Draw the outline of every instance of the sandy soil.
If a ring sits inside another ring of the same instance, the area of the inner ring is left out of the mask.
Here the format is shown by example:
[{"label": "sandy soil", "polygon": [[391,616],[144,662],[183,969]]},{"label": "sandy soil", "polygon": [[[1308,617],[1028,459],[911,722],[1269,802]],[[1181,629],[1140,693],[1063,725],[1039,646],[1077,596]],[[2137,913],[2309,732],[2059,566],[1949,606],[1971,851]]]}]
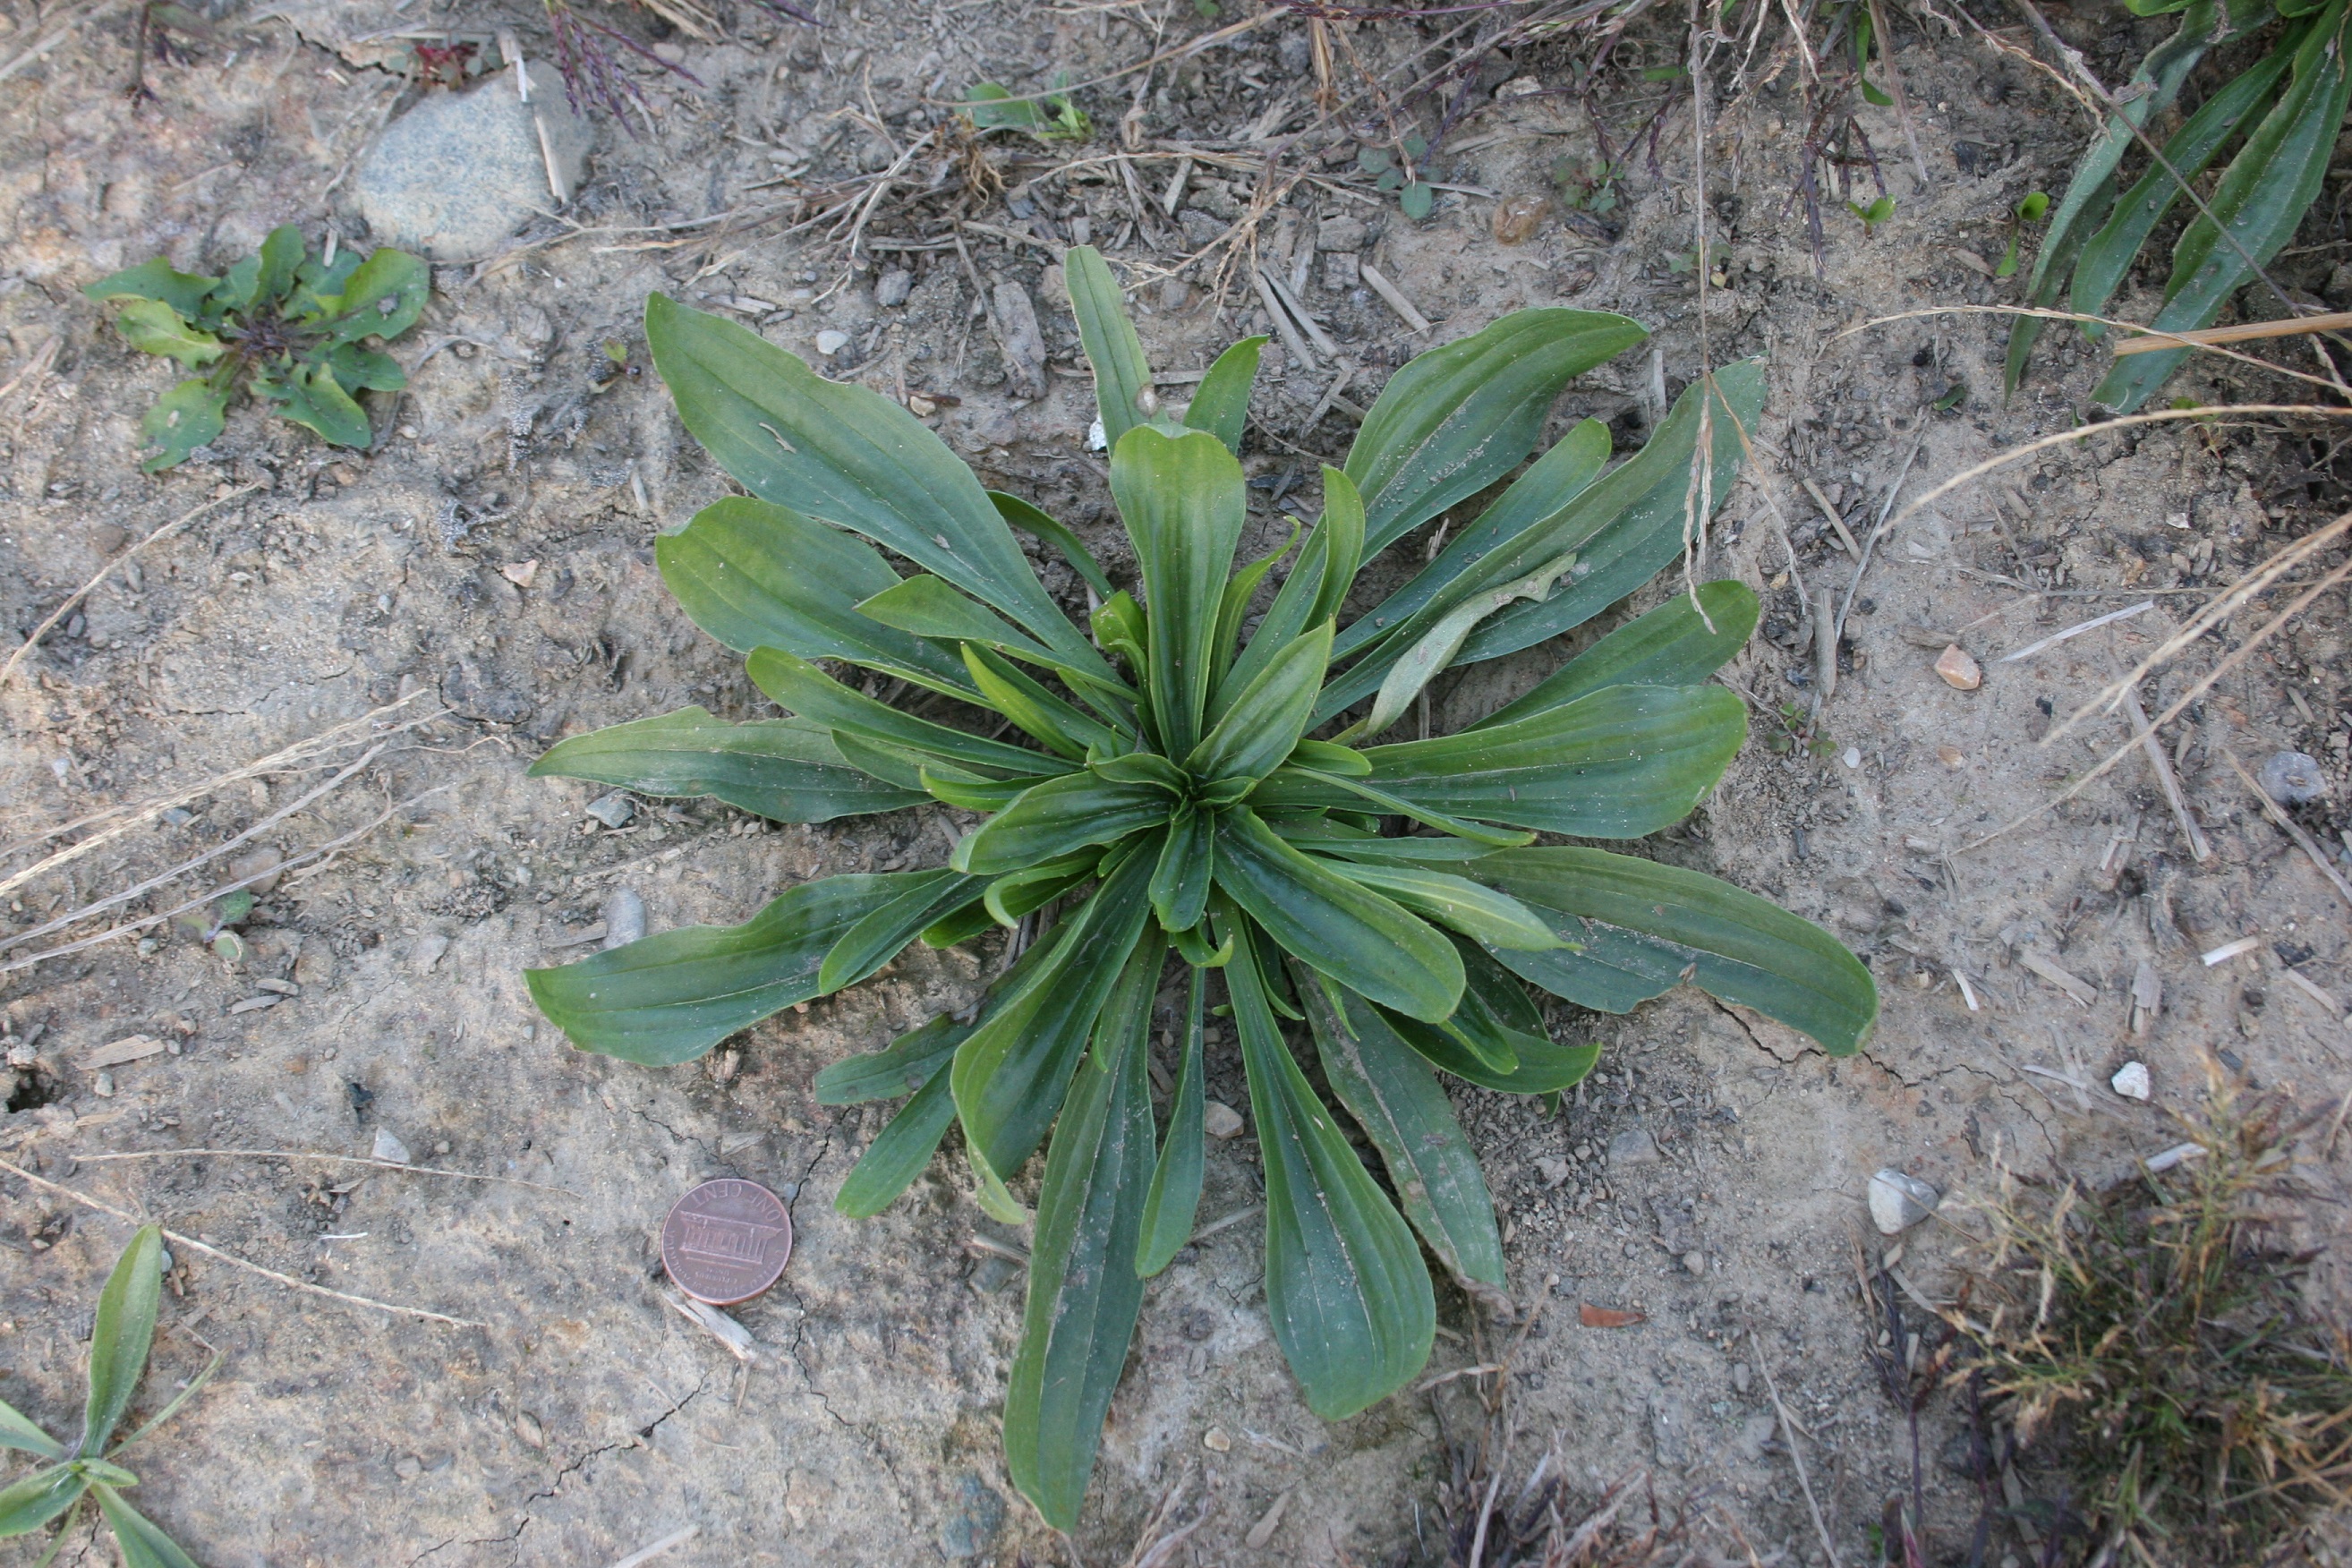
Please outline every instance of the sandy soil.
[{"label": "sandy soil", "polygon": [[[1155,216],[1112,255],[1137,284],[1140,331],[1163,370],[1201,367],[1260,314],[1213,258],[1165,281],[1182,255],[1247,211],[1267,151],[1309,121],[1304,22],[1090,90],[1091,147],[1001,146],[1008,192],[967,207],[977,274],[1027,291],[1041,324],[1045,384],[1025,396],[952,248],[881,251],[857,270],[822,223],[789,235],[773,181],[810,187],[887,162],[879,139],[843,118],[877,109],[902,136],[971,80],[1087,79],[1208,26],[1187,7],[826,5],[823,34],[735,7],[725,40],[678,38],[700,86],[631,66],[656,111],[641,140],[607,121],[567,221],[478,263],[436,268],[409,387],[371,412],[382,439],[368,454],[332,451],[246,405],[206,458],[158,480],[137,471],[135,422],[170,368],[130,353],[76,291],[154,254],[215,271],[276,224],[362,244],[351,170],[384,120],[410,100],[367,36],[393,7],[292,6],[148,68],[156,100],[126,104],[135,15],[11,6],[0,58],[66,35],[8,80],[0,104],[0,655],[128,544],[203,507],[136,559],[0,689],[0,795],[14,871],[35,837],[108,805],[191,792],[174,813],[11,891],[1,942],[267,821],[254,843],[280,854],[362,828],[261,895],[241,963],[163,929],[0,974],[9,1040],[34,1059],[9,1080],[0,1155],[0,1395],[71,1430],[90,1302],[129,1227],[67,1194],[150,1215],[215,1248],[332,1291],[465,1320],[460,1325],[299,1292],[181,1247],[150,1400],[219,1347],[220,1379],[153,1444],[141,1503],[207,1564],[606,1563],[694,1526],[663,1563],[1096,1563],[1122,1559],[1162,1494],[1187,1471],[1215,1511],[1186,1549],[1198,1563],[1442,1562],[1437,1485],[1478,1426],[1477,1378],[1326,1426],[1306,1411],[1266,1331],[1254,1223],[1188,1250],[1149,1296],[1075,1547],[1046,1532],[1003,1474],[997,1424],[1022,1280],[973,1236],[1017,1240],[984,1218],[944,1161],[887,1215],[842,1221],[829,1206],[882,1111],[816,1105],[811,1079],[827,1063],[975,998],[994,946],[909,952],[883,979],[748,1031],[705,1062],[665,1071],[572,1051],[534,1019],[519,972],[591,950],[610,898],[643,899],[651,928],[735,920],[804,878],[938,862],[957,831],[944,811],[772,827],[709,803],[644,804],[629,827],[582,814],[600,790],[523,776],[560,735],[697,702],[732,718],[764,710],[736,659],[690,626],[662,592],[651,542],[725,490],[681,430],[634,325],[646,292],[735,311],[803,355],[823,330],[848,335],[831,373],[938,408],[935,424],[992,485],[1031,494],[1103,546],[1121,575],[1067,305],[1045,271],[1083,219],[1097,244],[1134,209],[1114,161],[1123,146]],[[1426,222],[1409,223],[1353,169],[1350,136],[1265,216],[1269,269],[1338,219],[1367,225],[1362,251],[1435,325],[1411,334],[1340,263],[1305,267],[1305,292],[1358,370],[1344,395],[1360,407],[1408,354],[1524,304],[1620,310],[1646,322],[1653,344],[1585,377],[1557,417],[1611,419],[1622,448],[1712,359],[1770,360],[1761,447],[1720,514],[1710,568],[1766,593],[1766,625],[1727,675],[1754,706],[1753,743],[1689,824],[1654,851],[1702,866],[1823,922],[1867,958],[1885,1017],[1864,1057],[1833,1065],[1794,1036],[1680,992],[1626,1017],[1562,1016],[1573,1037],[1603,1042],[1602,1068],[1561,1112],[1459,1091],[1505,1221],[1515,1291],[1537,1305],[1509,1359],[1514,1477],[1553,1447],[1579,1497],[1644,1471],[1727,1552],[1744,1537],[1763,1562],[1826,1562],[1777,1434],[1770,1386],[1803,1433],[1810,1480],[1843,1563],[1910,1481],[1914,1449],[1857,1283],[1890,1245],[1869,1227],[1864,1191],[1890,1165],[1957,1196],[1989,1189],[1996,1163],[2105,1177],[2174,1142],[2212,1062],[2240,1082],[2317,1100],[2342,1089],[2350,1032],[2282,971],[2352,997],[2345,903],[2252,802],[2224,755],[2326,763],[2332,794],[2304,820],[2341,847],[2347,675],[2341,590],[2226,678],[2161,737],[2212,847],[2198,860],[2135,756],[2057,810],[2029,815],[2131,732],[2099,716],[2037,743],[2221,585],[2344,504],[2331,452],[2264,426],[2151,429],[2053,447],[1955,493],[1876,539],[1811,751],[1786,737],[1819,687],[1812,618],[1857,577],[1802,478],[1867,537],[1899,479],[1906,500],[2001,448],[2068,428],[2101,357],[2053,337],[2031,386],[1998,400],[2002,328],[1988,317],[1869,318],[2015,298],[1990,277],[2021,195],[2061,184],[2084,123],[2042,75],[1932,24],[1897,24],[1926,177],[1889,110],[1862,109],[1895,219],[1868,232],[1833,203],[1818,273],[1790,194],[1805,125],[1770,29],[1737,95],[1711,110],[1705,179],[1730,258],[1702,314],[1690,266],[1697,173],[1686,87],[1621,68],[1595,101],[1619,142],[1654,123],[1605,216],[1546,217],[1530,239],[1500,244],[1494,198],[1538,195],[1596,150],[1592,119],[1560,89],[1585,45],[1573,34],[1489,58],[1433,162],[1444,190]],[[779,1288],[736,1311],[756,1340],[749,1367],[663,1302],[660,1217],[711,1174],[766,1182],[793,1205],[798,1247]],[[1329,373],[1270,359],[1247,460],[1267,480],[1250,540],[1278,535],[1350,432]],[[1922,1463],[1935,1562],[1961,1560],[1979,1506],[1954,1405],[1927,1404]],[[1895,1261],[1911,1331],[1956,1288],[1953,1226],[1910,1232]],[[1442,730],[1557,662],[1559,648],[1482,667],[1439,688]],[[1433,1374],[1484,1363],[1510,1332],[1444,1299]],[[2156,26],[2054,12],[2112,80]],[[1213,1148],[1204,1218],[1255,1202],[1248,1136]],[[2152,713],[2268,616],[2254,611],[2144,689]],[[195,786],[408,698],[296,767]],[[1391,22],[1340,28],[1375,69],[1436,36]],[[2320,289],[2340,254],[2340,223],[2317,212],[2294,286]],[[423,1163],[464,1175],[404,1173],[312,1155],[365,1156],[387,1130]],[[927,244],[947,203],[886,207],[871,229]],[[111,1069],[78,1065],[92,1047],[140,1033],[173,1050]],[[1624,46],[1641,64],[1675,59],[1680,25],[1649,19]],[[2152,597],[2154,608],[2049,648],[2000,662],[2056,631]],[[1980,689],[1953,689],[1930,666],[1947,640],[1983,666]],[[2162,1010],[2144,1039],[2130,1029],[2135,978],[2153,973]],[[1202,153],[1173,218],[1157,202],[1179,152]],[[2258,375],[2185,378],[2173,390],[2263,397]],[[2106,1081],[2128,1059],[2147,1065],[2154,1098],[2123,1100]],[[1245,1105],[1237,1058],[1217,1060],[1211,1092]],[[899,306],[875,302],[882,272],[914,272]],[[1585,1327],[1580,1306],[1634,1311],[1633,1327]]]}]

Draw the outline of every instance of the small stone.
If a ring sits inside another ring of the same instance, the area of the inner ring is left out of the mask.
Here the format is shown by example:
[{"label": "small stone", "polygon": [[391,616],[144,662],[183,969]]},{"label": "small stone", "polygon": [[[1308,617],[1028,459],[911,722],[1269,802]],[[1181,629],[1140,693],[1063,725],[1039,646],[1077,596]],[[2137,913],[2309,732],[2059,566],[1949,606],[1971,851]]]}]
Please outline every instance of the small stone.
[{"label": "small stone", "polygon": [[1535,1163],[1547,1188],[1556,1188],[1565,1184],[1570,1176],[1573,1168],[1567,1159],[1538,1158]]},{"label": "small stone", "polygon": [[1752,1391],[1753,1374],[1749,1363],[1742,1361],[1734,1363],[1731,1371],[1733,1385],[1738,1394],[1744,1395]]},{"label": "small stone", "polygon": [[1221,1140],[1230,1140],[1240,1135],[1244,1129],[1244,1120],[1238,1111],[1220,1101],[1207,1100],[1204,1107],[1203,1128],[1208,1136]]},{"label": "small stone", "polygon": [[902,268],[893,268],[884,272],[877,281],[875,288],[876,304],[885,307],[903,306],[910,295],[914,280],[911,273]]},{"label": "small stone", "polygon": [[2151,1099],[2152,1088],[2150,1075],[2145,1064],[2134,1059],[2126,1063],[2114,1074],[2110,1081],[2113,1090],[2123,1098],[2144,1102]]},{"label": "small stone", "polygon": [[1336,216],[1319,220],[1316,242],[1318,250],[1328,252],[1358,252],[1363,248],[1369,237],[1369,230],[1362,221],[1352,217]]},{"label": "small stone", "polygon": [[930,399],[919,395],[911,395],[908,400],[908,410],[919,417],[928,417],[936,413],[938,405]]},{"label": "small stone", "polygon": [[231,860],[227,868],[232,879],[246,882],[246,889],[257,899],[267,896],[278,883],[279,874],[277,868],[284,858],[275,849],[264,847],[250,851]]},{"label": "small stone", "polygon": [[2284,750],[2271,756],[2261,766],[2257,778],[2269,797],[2282,805],[2299,805],[2324,797],[2326,785],[2319,763],[2308,754]]},{"label": "small stone", "polygon": [[92,1090],[100,1098],[112,1098],[116,1091],[112,1072],[101,1070],[95,1075]]},{"label": "small stone", "polygon": [[1964,764],[1965,759],[1964,755],[1958,748],[1948,743],[1937,745],[1937,753],[1939,761],[1949,769],[1957,770]]},{"label": "small stone", "polygon": [[396,1476],[403,1481],[414,1480],[424,1471],[421,1458],[413,1455],[404,1455],[395,1461],[394,1468]]},{"label": "small stone", "polygon": [[1940,1204],[1941,1195],[1932,1185],[1903,1173],[1883,1168],[1871,1177],[1868,1191],[1869,1208],[1874,1223],[1882,1235],[1896,1236],[1929,1216]]},{"label": "small stone", "polygon": [[1934,670],[1947,684],[1957,689],[1967,691],[1978,689],[1982,683],[1982,673],[1978,662],[1964,649],[1955,643],[1947,646],[1935,662]]},{"label": "small stone", "polygon": [[1232,1444],[1231,1437],[1219,1427],[1211,1427],[1202,1437],[1202,1447],[1209,1451],[1221,1454],[1230,1451]]},{"label": "small stone", "polygon": [[1507,198],[1496,205],[1491,221],[1491,230],[1496,239],[1503,245],[1518,245],[1534,237],[1551,212],[1551,202],[1546,195],[1533,194]]},{"label": "small stone", "polygon": [[1661,1154],[1651,1133],[1636,1127],[1612,1136],[1608,1146],[1608,1161],[1613,1166],[1621,1165],[1629,1166],[1653,1164],[1659,1162]]},{"label": "small stone", "polygon": [[848,345],[850,339],[848,334],[836,329],[828,329],[818,332],[815,341],[816,351],[821,356],[831,357]]},{"label": "small stone", "polygon": [[1860,768],[1863,759],[1863,755],[1858,746],[1848,745],[1840,756],[1843,763],[1848,770],[1855,770]]},{"label": "small stone", "polygon": [[517,1412],[514,1422],[515,1431],[520,1439],[535,1449],[543,1449],[545,1446],[545,1436],[541,1422],[529,1412]]},{"label": "small stone", "polygon": [[520,588],[528,589],[533,584],[540,563],[535,559],[503,564],[499,569],[501,575]]},{"label": "small stone", "polygon": [[410,955],[408,967],[417,974],[430,973],[450,947],[450,939],[442,933],[428,933],[419,939]]},{"label": "small stone", "polygon": [[1329,252],[1323,255],[1323,287],[1333,292],[1343,293],[1360,287],[1361,280],[1359,255],[1353,252]]},{"label": "small stone", "polygon": [[625,792],[615,791],[600,797],[585,807],[585,815],[611,829],[625,827],[635,818],[635,807],[633,799]]},{"label": "small stone", "polygon": [[1687,1272],[1694,1276],[1704,1276],[1706,1267],[1706,1258],[1703,1251],[1694,1249],[1683,1255],[1680,1261]]},{"label": "small stone", "polygon": [[540,130],[569,189],[579,188],[592,136],[587,123],[572,114],[551,70],[534,72],[532,102],[520,101],[511,74],[503,72],[469,93],[430,93],[389,126],[362,161],[355,181],[359,205],[378,243],[418,251],[434,261],[473,260],[492,253],[527,217],[555,206]]},{"label": "small stone", "polygon": [[1539,79],[1534,77],[1518,77],[1504,82],[1494,89],[1493,98],[1497,102],[1508,101],[1514,99],[1537,95],[1545,90]]},{"label": "small stone", "polygon": [[411,1163],[413,1157],[409,1149],[403,1141],[388,1130],[380,1127],[375,1131],[373,1147],[373,1157],[377,1160],[400,1164]]},{"label": "small stone", "polygon": [[643,899],[630,889],[616,889],[609,898],[603,908],[603,918],[606,930],[602,947],[609,951],[642,939],[646,933],[646,915]]}]

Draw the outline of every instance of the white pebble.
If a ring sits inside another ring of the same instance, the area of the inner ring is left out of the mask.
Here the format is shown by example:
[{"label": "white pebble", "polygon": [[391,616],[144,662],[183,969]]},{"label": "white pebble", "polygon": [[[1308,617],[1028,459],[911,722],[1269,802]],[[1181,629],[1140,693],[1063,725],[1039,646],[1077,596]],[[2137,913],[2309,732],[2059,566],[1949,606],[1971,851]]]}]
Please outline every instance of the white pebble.
[{"label": "white pebble", "polygon": [[848,334],[838,330],[829,329],[818,333],[814,343],[820,355],[831,357],[848,345],[850,340]]},{"label": "white pebble", "polygon": [[2133,1100],[2147,1101],[2151,1098],[2152,1088],[2149,1071],[2143,1063],[2134,1060],[2126,1063],[2114,1074],[2111,1079],[2111,1087],[2117,1095]]},{"label": "white pebble", "polygon": [[1851,770],[1858,769],[1862,762],[1862,754],[1857,745],[1850,745],[1843,752],[1841,759],[1844,766]]},{"label": "white pebble", "polygon": [[1931,1185],[1906,1173],[1884,1168],[1871,1177],[1868,1192],[1869,1207],[1874,1226],[1883,1235],[1895,1236],[1924,1220],[1939,1205],[1941,1194]]},{"label": "white pebble", "polygon": [[380,1128],[375,1131],[373,1148],[373,1159],[406,1165],[412,1161],[411,1152],[402,1140],[385,1129]]}]

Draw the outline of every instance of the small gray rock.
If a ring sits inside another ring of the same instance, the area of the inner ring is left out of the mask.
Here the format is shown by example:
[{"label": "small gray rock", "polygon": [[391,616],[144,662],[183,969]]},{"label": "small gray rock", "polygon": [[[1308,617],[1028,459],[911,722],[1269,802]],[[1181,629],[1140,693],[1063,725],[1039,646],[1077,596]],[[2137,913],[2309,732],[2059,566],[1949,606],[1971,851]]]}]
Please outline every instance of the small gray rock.
[{"label": "small gray rock", "polygon": [[1370,235],[1365,222],[1352,217],[1337,216],[1321,219],[1318,226],[1317,249],[1327,252],[1358,252],[1363,248]]},{"label": "small gray rock", "polygon": [[2120,1097],[2144,1102],[2151,1099],[2152,1084],[2148,1068],[2141,1062],[2135,1060],[2125,1063],[2111,1078],[2111,1088]]},{"label": "small gray rock", "polygon": [[1618,1133],[1611,1139],[1608,1148],[1608,1162],[1613,1166],[1629,1166],[1658,1163],[1662,1156],[1653,1137],[1647,1131],[1636,1128]]},{"label": "small gray rock", "polygon": [[541,124],[568,189],[578,188],[592,137],[586,123],[572,115],[551,72],[534,73],[531,104],[520,100],[512,71],[502,71],[468,93],[431,93],[390,125],[362,161],[355,181],[360,208],[378,241],[419,252],[433,261],[475,260],[491,253],[530,216],[556,206],[539,132]]},{"label": "small gray rock", "polygon": [[1696,1277],[1704,1275],[1707,1264],[1703,1251],[1694,1249],[1684,1254],[1681,1258],[1681,1263],[1687,1272]]},{"label": "small gray rock", "polygon": [[1244,1120],[1235,1110],[1218,1101],[1209,1100],[1204,1106],[1203,1130],[1208,1136],[1222,1140],[1228,1140],[1239,1136],[1244,1129]]},{"label": "small gray rock", "polygon": [[607,900],[602,911],[606,931],[602,946],[608,951],[639,940],[646,934],[646,918],[645,904],[640,895],[631,889],[622,889],[614,891]]},{"label": "small gray rock", "polygon": [[1538,1158],[1536,1162],[1537,1168],[1547,1188],[1556,1188],[1565,1184],[1572,1173],[1571,1163],[1564,1159]]},{"label": "small gray rock", "polygon": [[815,349],[821,356],[831,357],[848,345],[850,339],[848,333],[834,329],[827,329],[817,333],[815,340]]},{"label": "small gray rock", "polygon": [[1869,1182],[1868,1203],[1874,1223],[1882,1235],[1896,1236],[1929,1216],[1940,1204],[1941,1195],[1934,1186],[1904,1173],[1884,1168],[1874,1174]]},{"label": "small gray rock", "polygon": [[2316,760],[2303,752],[2284,751],[2271,755],[2261,766],[2257,778],[2266,793],[2282,806],[2302,805],[2323,797],[2326,794],[2325,776]]},{"label": "small gray rock", "polygon": [[585,814],[608,828],[616,829],[625,826],[635,818],[635,807],[633,799],[625,792],[615,791],[602,796],[585,808]]},{"label": "small gray rock", "polygon": [[885,307],[904,306],[910,294],[914,280],[911,273],[902,268],[892,268],[881,274],[875,286],[875,299],[877,305]]},{"label": "small gray rock", "polygon": [[1743,1361],[1732,1363],[1731,1373],[1735,1392],[1742,1395],[1748,1394],[1753,1387],[1753,1374],[1749,1363]]},{"label": "small gray rock", "polygon": [[410,1151],[404,1142],[389,1131],[379,1127],[374,1135],[372,1156],[378,1160],[402,1164],[411,1163],[413,1158]]}]

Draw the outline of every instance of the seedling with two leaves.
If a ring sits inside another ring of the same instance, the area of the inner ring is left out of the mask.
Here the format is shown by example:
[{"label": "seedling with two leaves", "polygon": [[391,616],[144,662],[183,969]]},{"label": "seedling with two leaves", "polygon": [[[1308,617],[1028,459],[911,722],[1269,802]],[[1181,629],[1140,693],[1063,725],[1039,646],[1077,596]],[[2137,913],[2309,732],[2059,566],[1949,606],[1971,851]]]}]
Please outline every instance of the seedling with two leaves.
[{"label": "seedling with two leaves", "polygon": [[417,258],[394,249],[308,254],[299,227],[288,224],[269,233],[257,254],[239,261],[222,278],[181,273],[161,257],[89,285],[83,291],[94,300],[125,301],[116,317],[116,328],[131,348],[173,360],[196,374],[170,389],[142,418],[146,472],[172,468],[222,434],[230,396],[240,387],[337,447],[366,448],[373,431],[355,395],[364,390],[394,391],[405,386],[405,374],[390,356],[366,344],[396,338],[415,323],[430,293],[430,269]]},{"label": "seedling with two leaves", "polygon": [[1361,172],[1374,176],[1377,190],[1396,195],[1402,214],[1415,223],[1427,217],[1433,205],[1434,190],[1415,172],[1420,162],[1430,152],[1425,138],[1417,133],[1407,134],[1398,144],[1402,156],[1401,160],[1385,148],[1369,146],[1359,149],[1357,163]]},{"label": "seedling with two leaves", "polygon": [[1864,224],[1865,237],[1874,233],[1877,226],[1891,220],[1896,210],[1896,204],[1891,195],[1882,195],[1866,205],[1849,200],[1846,204],[1847,209]]},{"label": "seedling with two leaves", "polygon": [[65,1516],[39,1563],[46,1567],[70,1533],[82,1503],[92,1502],[113,1532],[124,1568],[196,1568],[193,1559],[159,1527],[134,1510],[121,1493],[138,1479],[117,1462],[123,1453],[168,1421],[207,1383],[222,1361],[217,1352],[200,1374],[133,1434],[110,1447],[110,1438],[129,1410],[147,1364],[163,1284],[163,1241],[160,1228],[151,1224],[137,1232],[102,1289],[93,1325],[83,1433],[78,1444],[68,1448],[8,1404],[0,1401],[0,1447],[29,1454],[47,1464],[0,1490],[0,1538],[26,1534]]},{"label": "seedling with two leaves", "polygon": [[1056,72],[1051,89],[1040,97],[1021,97],[996,82],[980,82],[971,88],[962,107],[978,132],[1018,131],[1046,142],[1083,142],[1092,137],[1092,121],[1068,91],[1069,72]]},{"label": "seedling with two leaves", "polygon": [[[1413,360],[1387,382],[1342,466],[1321,469],[1323,513],[1312,531],[1245,561],[1246,480],[1238,454],[1263,338],[1227,349],[1178,418],[1167,411],[1108,264],[1079,247],[1065,268],[1110,453],[1108,483],[1140,576],[1118,586],[1076,533],[1021,497],[987,490],[927,426],[877,392],[828,380],[751,331],[654,296],[647,339],[686,426],[743,488],[656,544],[657,564],[688,616],[747,658],[750,678],[792,716],[732,724],[695,707],[562,741],[532,771],[665,796],[709,795],[778,821],[813,821],[942,803],[982,816],[939,868],[833,877],[793,888],[740,927],[684,927],[527,978],[536,1004],[578,1047],[653,1065],[684,1063],[780,1009],[857,984],[917,942],[945,948],[1023,924],[1044,928],[965,1017],[949,1014],[817,1076],[821,1102],[906,1101],[846,1175],[835,1205],[851,1216],[878,1214],[924,1172],[953,1127],[976,1201],[1007,1224],[1031,1219],[1013,1192],[1041,1149],[1026,1315],[1003,1423],[1011,1477],[1057,1529],[1074,1527],[1149,1279],[1187,1247],[1202,1186],[1206,1018],[1219,988],[1235,1026],[1265,1173],[1265,1282],[1271,1329],[1318,1415],[1343,1419],[1403,1388],[1431,1352],[1437,1302],[1422,1246],[1475,1299],[1508,1300],[1493,1201],[1438,1074],[1514,1095],[1551,1095],[1581,1080],[1601,1051],[1553,1037],[1538,994],[1620,1013],[1687,981],[1851,1054],[1870,1033],[1878,1004],[1869,972],[1825,931],[1722,880],[1591,845],[1643,836],[1683,818],[1711,789],[1747,734],[1741,699],[1708,679],[1750,636],[1759,601],[1738,581],[1707,582],[1635,618],[1459,732],[1389,740],[1440,672],[1545,644],[1634,592],[1682,552],[1695,496],[1727,494],[1764,400],[1760,362],[1727,364],[1689,386],[1641,451],[1612,468],[1607,426],[1584,420],[1522,470],[1567,383],[1646,336],[1623,316],[1562,309],[1524,310]],[[1360,565],[1447,510],[1498,491],[1391,593],[1350,614]],[[1046,593],[1013,530],[1059,551],[1100,605],[1080,624]],[[1163,1121],[1151,1100],[1153,1018],[1171,964],[1181,1046]],[[1300,1064],[1310,1047],[1336,1101],[1365,1131],[1392,1184],[1375,1181]],[[894,706],[818,664],[919,692],[921,712]]]}]

